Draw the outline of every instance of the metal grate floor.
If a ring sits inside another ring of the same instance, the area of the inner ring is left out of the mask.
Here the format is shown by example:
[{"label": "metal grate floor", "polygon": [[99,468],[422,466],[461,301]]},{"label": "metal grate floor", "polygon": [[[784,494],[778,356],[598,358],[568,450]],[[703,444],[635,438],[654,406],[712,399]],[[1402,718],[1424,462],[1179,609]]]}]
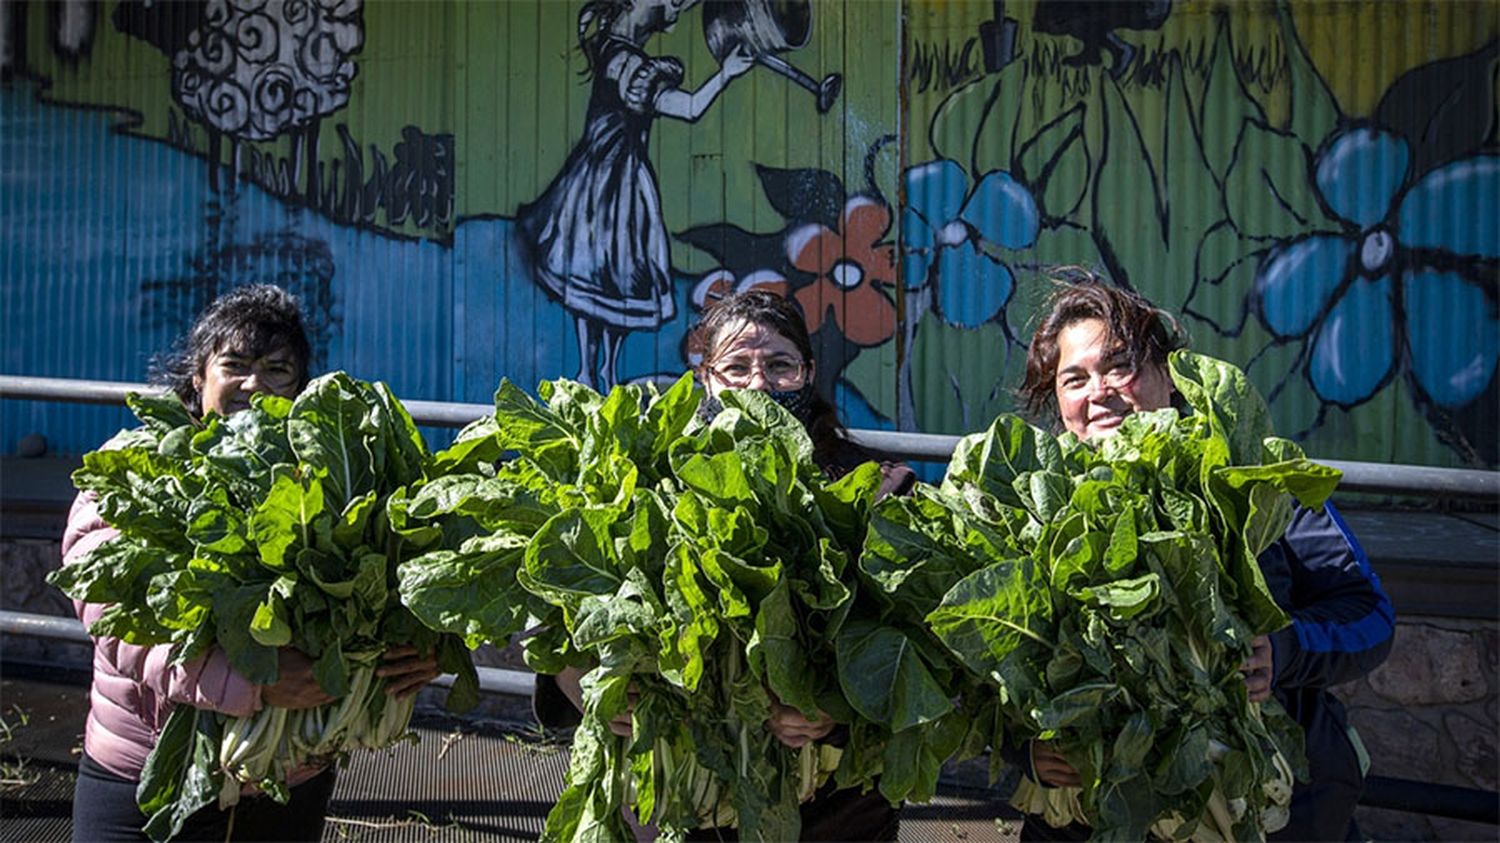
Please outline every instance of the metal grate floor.
[{"label": "metal grate floor", "polygon": [[361,841],[365,843],[403,843],[407,841],[536,840],[561,786],[567,763],[567,753],[558,747],[525,742],[510,736],[418,729],[420,743],[402,745],[386,753],[359,753],[339,775],[329,813],[325,841]]},{"label": "metal grate floor", "polygon": [[[568,760],[565,748],[532,743],[510,736],[419,729],[421,743],[399,747],[389,754],[364,753],[339,775],[324,840],[369,843],[407,843],[413,841],[535,840],[561,787]],[[954,788],[925,804],[903,808],[900,838],[903,843],[1013,843],[1019,838],[1019,821],[996,825],[996,817],[1017,817],[1008,805],[988,794]]]}]

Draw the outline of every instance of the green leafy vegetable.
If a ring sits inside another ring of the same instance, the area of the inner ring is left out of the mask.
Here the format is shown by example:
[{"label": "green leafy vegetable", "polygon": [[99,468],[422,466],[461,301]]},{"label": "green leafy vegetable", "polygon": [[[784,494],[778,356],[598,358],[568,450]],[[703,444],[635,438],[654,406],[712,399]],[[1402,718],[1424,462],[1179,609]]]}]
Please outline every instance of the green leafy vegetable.
[{"label": "green leafy vegetable", "polygon": [[102,515],[121,535],[49,578],[72,598],[110,605],[90,632],[139,645],[173,644],[173,661],[186,662],[219,646],[234,669],[255,683],[272,684],[278,679],[278,648],[292,646],[313,657],[316,680],[335,702],[294,712],[269,706],[252,717],[238,718],[178,706],[143,769],[138,796],[152,839],[168,840],[193,812],[216,801],[223,808],[237,801],[243,783],[253,783],[284,802],[288,772],[308,764],[329,762],[357,747],[386,747],[405,736],[414,700],[390,698],[375,671],[386,649],[412,643],[459,677],[448,704],[473,703],[478,681],[465,649],[416,621],[396,593],[397,564],[442,537],[421,531],[403,532],[384,514],[387,500],[406,500],[406,487],[420,480],[429,457],[410,416],[386,388],[337,373],[318,378],[295,400],[257,394],[246,411],[196,422],[173,398],[132,396],[128,400],[143,426],[116,438],[113,448],[86,455],[74,484],[96,496]]},{"label": "green leafy vegetable", "polygon": [[[526,642],[527,661],[540,672],[583,669],[584,719],[575,735],[567,788],[547,820],[546,840],[629,840],[621,806],[656,824],[669,840],[704,825],[735,825],[742,840],[786,840],[799,835],[798,804],[839,767],[839,751],[812,743],[797,751],[781,745],[764,726],[775,699],[805,712],[861,723],[851,697],[876,698],[874,685],[851,689],[850,665],[882,664],[884,640],[864,648],[845,622],[853,607],[856,559],[881,476],[877,466],[865,466],[830,484],[812,461],[812,446],[801,424],[760,392],[726,393],[723,410],[709,423],[697,419],[701,394],[686,375],[664,392],[624,385],[603,396],[568,381],[543,382],[538,402],[507,382],[499,386],[494,417],[473,424],[448,451],[436,455],[429,479],[390,501],[390,520],[403,535],[437,535],[429,552],[401,564],[400,590],[408,606],[432,628],[464,636],[467,642],[504,641],[524,627],[542,625]],[[898,704],[910,724],[930,723],[951,708],[941,686],[912,655],[895,665],[906,692]],[[610,733],[608,721],[630,710],[634,730],[629,740]]]},{"label": "green leafy vegetable", "polygon": [[[1300,731],[1276,703],[1250,704],[1239,669],[1249,656],[1251,639],[1290,622],[1268,591],[1256,558],[1290,523],[1293,502],[1320,507],[1337,483],[1339,473],[1308,461],[1292,443],[1271,438],[1266,408],[1240,371],[1220,361],[1177,351],[1169,362],[1173,381],[1194,412],[1182,417],[1173,409],[1134,415],[1096,449],[1001,416],[988,431],[962,440],[941,487],[876,505],[861,565],[862,587],[879,595],[884,611],[875,622],[917,641],[927,634],[940,641],[957,676],[945,685],[971,719],[971,739],[1000,746],[1047,739],[1080,773],[1084,787],[1044,789],[1025,781],[1016,796],[1018,807],[1055,825],[1085,821],[1098,839],[1258,839],[1284,824],[1294,772],[1303,765]],[[890,694],[870,719],[892,724],[911,717]]]}]

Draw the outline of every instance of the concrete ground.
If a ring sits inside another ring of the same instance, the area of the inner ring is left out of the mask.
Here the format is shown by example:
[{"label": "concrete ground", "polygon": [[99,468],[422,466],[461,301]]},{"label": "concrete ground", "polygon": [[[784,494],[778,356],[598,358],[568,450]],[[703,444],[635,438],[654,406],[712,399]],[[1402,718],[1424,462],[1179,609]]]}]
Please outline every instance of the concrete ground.
[{"label": "concrete ground", "polygon": [[[446,720],[423,700],[417,731],[421,740],[384,753],[359,753],[340,774],[323,840],[367,843],[535,840],[562,784],[567,762],[566,748],[541,741],[526,729],[524,700],[492,699],[483,717],[458,723]],[[42,671],[9,664],[0,680],[0,843],[70,841],[73,783],[87,703],[86,676],[76,672]],[[930,804],[908,806],[903,812],[901,839],[904,843],[1013,843],[1019,836],[1019,821],[996,822],[996,816],[1016,816],[995,792],[947,782],[939,796]]]}]

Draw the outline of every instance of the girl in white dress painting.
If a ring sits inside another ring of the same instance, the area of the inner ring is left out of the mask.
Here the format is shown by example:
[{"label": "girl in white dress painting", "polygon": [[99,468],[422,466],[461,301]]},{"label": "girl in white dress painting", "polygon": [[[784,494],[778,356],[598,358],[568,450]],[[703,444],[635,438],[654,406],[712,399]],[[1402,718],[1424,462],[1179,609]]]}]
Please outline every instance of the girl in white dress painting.
[{"label": "girl in white dress painting", "polygon": [[730,82],[750,68],[754,60],[743,46],[726,55],[719,70],[695,91],[682,90],[683,65],[677,58],[648,56],[641,47],[652,34],[669,30],[683,10],[698,0],[596,0],[583,6],[578,19],[579,44],[588,61],[591,89],[584,133],[554,180],[537,200],[520,208],[516,227],[534,279],[575,317],[580,353],[579,381],[604,391],[614,384],[617,359],[626,331],[655,329],[676,314],[670,276],[670,252],[656,177],[648,157],[647,142],[653,118],[663,115],[694,123]]}]

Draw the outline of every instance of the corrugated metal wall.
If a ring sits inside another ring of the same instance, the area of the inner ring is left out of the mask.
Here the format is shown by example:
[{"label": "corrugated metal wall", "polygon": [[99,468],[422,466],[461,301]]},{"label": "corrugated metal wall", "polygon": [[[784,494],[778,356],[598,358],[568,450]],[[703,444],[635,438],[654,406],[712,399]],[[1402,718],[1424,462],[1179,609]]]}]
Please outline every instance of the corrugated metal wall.
[{"label": "corrugated metal wall", "polygon": [[[486,401],[502,375],[528,386],[545,377],[594,377],[598,383],[671,376],[688,365],[681,342],[703,301],[730,289],[766,286],[799,302],[818,345],[820,377],[853,426],[966,432],[1013,408],[1032,320],[1053,265],[1078,264],[1140,291],[1181,316],[1197,347],[1243,364],[1271,401],[1278,427],[1321,456],[1450,465],[1495,465],[1500,166],[1496,130],[1497,7],[1491,2],[1335,2],[831,0],[706,2],[686,8],[640,0],[618,17],[595,14],[606,6],[559,0],[448,3],[247,1],[2,3],[6,83],[0,90],[0,295],[5,373],[135,380],[213,295],[251,279],[283,283],[304,298],[323,365],[386,381],[406,398]],[[42,431],[59,451],[85,451],[127,420],[120,410],[0,403],[0,448]],[[721,25],[770,58],[730,81],[693,121],[676,119],[657,93],[719,84],[708,32]],[[590,74],[579,35],[606,59]],[[603,286],[588,302],[558,291]],[[574,279],[548,287],[548,269]]]}]

